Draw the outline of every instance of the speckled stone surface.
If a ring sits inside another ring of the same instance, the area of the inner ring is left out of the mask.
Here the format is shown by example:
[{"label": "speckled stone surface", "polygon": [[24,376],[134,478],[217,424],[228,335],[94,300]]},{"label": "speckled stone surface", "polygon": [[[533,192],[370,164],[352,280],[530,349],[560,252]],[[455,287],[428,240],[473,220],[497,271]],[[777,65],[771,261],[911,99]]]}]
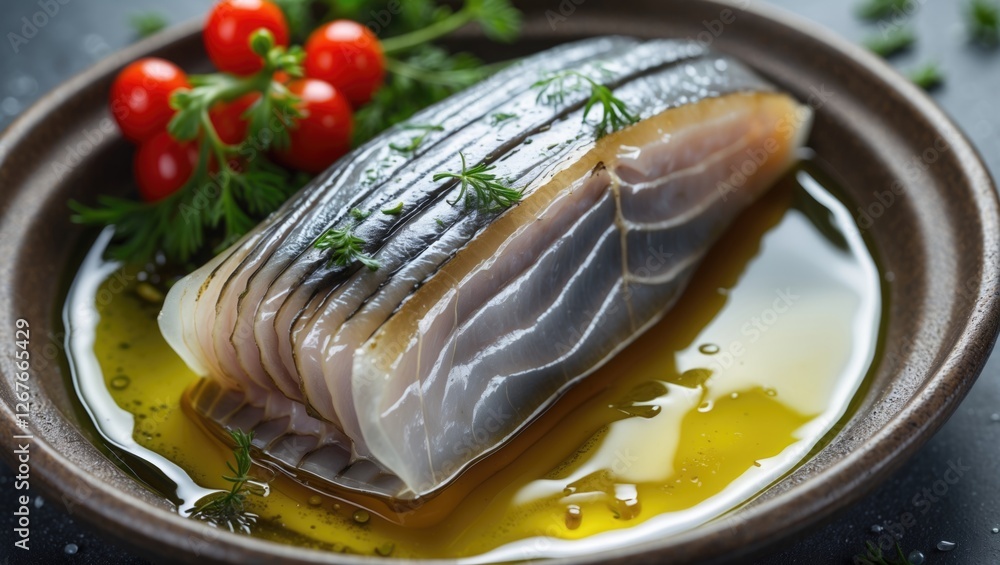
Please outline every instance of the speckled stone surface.
[{"label": "speckled stone surface", "polygon": [[[1000,534],[992,534],[992,528],[1000,526],[1000,452],[1000,394],[1000,361],[990,363],[977,385],[950,421],[910,463],[880,488],[832,524],[784,550],[759,562],[768,564],[808,562],[848,563],[867,540],[898,532],[907,551],[921,549],[931,563],[1000,563]],[[14,55],[9,45],[1,46],[0,72],[0,125],[5,125],[29,103],[65,79],[134,39],[127,25],[128,13],[158,8],[173,22],[202,13],[208,4],[203,0],[173,0],[167,12],[159,2],[134,1],[126,12],[108,0],[81,0],[70,3]],[[1000,82],[1000,54],[966,45],[957,3],[950,0],[926,0],[913,18],[921,41],[912,54],[900,58],[897,63],[905,69],[929,58],[939,61],[948,74],[949,84],[935,95],[977,145],[995,172],[1000,170],[1000,115],[995,102]],[[95,535],[55,504],[47,501],[32,509],[38,526],[33,530],[31,560],[25,561],[25,554],[11,552],[12,500],[0,500],[1,554],[11,562],[126,563],[141,562],[138,558]],[[836,0],[783,0],[778,3],[857,40],[879,30],[857,22],[847,4]],[[21,16],[31,16],[38,8],[31,2],[18,7],[3,5],[3,31],[16,30]],[[11,496],[12,473],[0,474],[0,497]],[[942,540],[957,542],[957,548],[944,554],[934,548]],[[76,554],[66,553],[67,544],[76,544]]]}]

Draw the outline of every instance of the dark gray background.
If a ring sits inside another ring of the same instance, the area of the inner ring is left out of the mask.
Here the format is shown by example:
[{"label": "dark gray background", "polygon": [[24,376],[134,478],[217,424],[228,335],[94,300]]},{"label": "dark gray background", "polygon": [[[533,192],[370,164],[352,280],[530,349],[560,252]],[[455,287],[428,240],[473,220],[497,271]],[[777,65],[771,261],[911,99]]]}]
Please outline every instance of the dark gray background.
[{"label": "dark gray background", "polygon": [[[864,548],[865,540],[878,538],[872,527],[898,525],[907,511],[917,516],[908,528],[895,527],[907,552],[920,549],[927,557],[926,563],[1000,563],[1000,535],[991,532],[1000,525],[1000,358],[994,356],[973,390],[952,419],[905,468],[835,522],[785,550],[759,561],[763,564],[804,563],[847,563]],[[128,24],[130,14],[154,10],[173,23],[199,16],[211,5],[210,0],[133,0],[127,3],[108,0],[61,0],[60,12],[15,54],[7,38],[9,32],[20,33],[21,19],[39,10],[35,1],[0,1],[0,27],[4,40],[0,48],[0,128],[4,126],[47,91],[117,49],[137,39]],[[892,61],[905,70],[930,59],[940,63],[947,74],[947,84],[934,95],[978,146],[995,175],[1000,169],[1000,110],[997,106],[1000,89],[1000,52],[968,44],[961,13],[965,0],[913,0],[919,8],[913,19],[920,39],[917,49]],[[13,506],[12,473],[0,464],[0,560],[5,563],[65,563],[88,564],[143,563],[141,559],[109,542],[69,516],[57,503],[36,499],[30,555],[13,548]],[[852,2],[840,0],[776,0],[776,4],[818,21],[857,42],[879,31],[877,26],[865,24],[854,17]],[[954,485],[942,482],[949,465],[966,469]],[[957,542],[957,548],[945,554],[935,547],[942,540]],[[926,490],[932,494],[921,496],[932,504],[914,506],[914,497]],[[65,549],[73,543],[78,551],[71,555]],[[543,0],[558,6],[558,0]]]}]

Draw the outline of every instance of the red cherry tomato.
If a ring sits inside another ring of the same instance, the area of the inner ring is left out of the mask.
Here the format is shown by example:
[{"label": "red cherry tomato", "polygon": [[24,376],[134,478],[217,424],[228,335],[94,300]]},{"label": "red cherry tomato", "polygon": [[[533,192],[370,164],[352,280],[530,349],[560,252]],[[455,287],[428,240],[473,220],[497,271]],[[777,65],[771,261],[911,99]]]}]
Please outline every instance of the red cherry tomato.
[{"label": "red cherry tomato", "polygon": [[288,26],[281,10],[274,4],[266,0],[221,0],[209,13],[203,32],[203,39],[210,59],[219,70],[241,75],[251,74],[261,69],[264,61],[250,48],[250,37],[253,32],[261,28],[266,28],[274,35],[275,45],[288,46],[289,42]]},{"label": "red cherry tomato", "polygon": [[345,97],[336,89],[324,81],[307,78],[293,81],[287,88],[302,100],[301,109],[304,115],[295,128],[290,130],[290,147],[283,151],[276,151],[275,156],[281,163],[296,169],[315,174],[320,173],[349,151],[353,129],[352,109]]},{"label": "red cherry tomato", "polygon": [[369,28],[356,22],[348,20],[336,20],[319,28],[311,34],[305,46],[306,52],[304,67],[307,76],[325,81],[332,85],[345,95],[355,107],[361,106],[369,101],[382,84],[385,76],[385,64],[381,46],[377,37]]},{"label": "red cherry tomato", "polygon": [[231,145],[238,145],[246,139],[248,124],[242,116],[250,106],[254,104],[260,97],[260,93],[252,92],[230,102],[222,102],[215,104],[208,114],[220,139],[225,143]]},{"label": "red cherry tomato", "polygon": [[165,131],[158,134],[141,144],[135,154],[134,161],[134,172],[141,196],[148,202],[158,201],[174,193],[188,181],[197,165],[199,155],[196,143],[179,143]]},{"label": "red cherry tomato", "polygon": [[155,58],[145,58],[136,61],[124,68],[115,79],[110,92],[110,107],[114,117],[125,137],[131,141],[140,143],[165,130],[175,111],[169,105],[170,93],[180,88],[190,88],[187,76],[180,68],[166,60]]}]

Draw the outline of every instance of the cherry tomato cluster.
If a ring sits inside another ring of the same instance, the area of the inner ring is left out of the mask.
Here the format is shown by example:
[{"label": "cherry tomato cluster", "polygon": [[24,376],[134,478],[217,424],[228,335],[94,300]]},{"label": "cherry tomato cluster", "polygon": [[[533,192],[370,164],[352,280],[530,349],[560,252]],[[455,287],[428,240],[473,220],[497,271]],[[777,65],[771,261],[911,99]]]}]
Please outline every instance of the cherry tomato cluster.
[{"label": "cherry tomato cluster", "polygon": [[[353,126],[353,111],[370,100],[384,82],[385,62],[380,41],[367,27],[351,20],[338,20],[320,26],[306,40],[302,78],[291,78],[275,73],[274,80],[284,83],[289,91],[299,99],[298,107],[301,116],[289,131],[290,145],[282,151],[272,150],[269,156],[282,165],[314,174],[321,172],[350,149]],[[178,90],[193,88],[187,75],[171,62],[156,58],[146,58],[134,62],[123,69],[112,85],[110,99],[112,113],[125,137],[139,146],[134,158],[135,176],[141,194],[145,201],[154,202],[165,198],[184,186],[198,166],[200,141],[183,143],[176,140],[166,131],[175,111],[170,104],[171,94]],[[290,34],[286,20],[280,8],[268,0],[222,0],[211,9],[204,26],[203,39],[209,58],[219,71],[238,76],[246,76],[261,72],[264,62],[251,46],[251,36],[263,28],[271,33],[276,46],[288,47]],[[247,138],[246,111],[261,100],[261,92],[249,92],[234,99],[220,101],[212,106],[208,114],[217,139],[226,145],[237,146]]]}]

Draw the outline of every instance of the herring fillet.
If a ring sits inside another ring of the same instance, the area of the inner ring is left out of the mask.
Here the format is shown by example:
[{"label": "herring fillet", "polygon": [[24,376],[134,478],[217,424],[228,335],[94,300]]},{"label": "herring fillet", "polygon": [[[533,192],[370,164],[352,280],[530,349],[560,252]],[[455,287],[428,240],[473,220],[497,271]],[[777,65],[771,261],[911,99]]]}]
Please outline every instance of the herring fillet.
[{"label": "herring fillet", "polygon": [[[590,374],[663,316],[677,300],[702,257],[733,220],[786,170],[808,131],[811,113],[730,58],[714,54],[691,42],[597,38],[539,54],[412,118],[410,125],[440,125],[412,155],[391,148],[409,143],[415,132],[398,126],[342,159],[237,244],[172,288],[159,320],[166,339],[194,369],[240,395],[262,415],[246,421],[269,432],[258,438],[258,448],[288,466],[298,466],[323,446],[338,445],[352,460],[309,465],[332,484],[349,475],[354,485],[380,474],[398,476],[408,496],[423,496],[446,485],[474,461],[495,450],[551,405],[569,386]],[[608,85],[641,120],[635,125],[600,139],[583,119],[589,90],[569,88],[559,104],[546,101],[533,84],[547,72],[577,70]],[[431,180],[435,172],[458,171],[460,152],[470,162],[495,165],[497,176],[525,189],[523,202],[506,211],[482,212],[453,202],[455,182]],[[327,229],[351,224],[381,265],[379,271],[330,265],[326,253],[312,245]],[[399,217],[378,212],[403,201]],[[372,214],[360,222],[350,219],[355,208]],[[356,461],[367,461],[364,474],[349,468]],[[308,442],[287,442],[289,436],[310,437]]]}]

